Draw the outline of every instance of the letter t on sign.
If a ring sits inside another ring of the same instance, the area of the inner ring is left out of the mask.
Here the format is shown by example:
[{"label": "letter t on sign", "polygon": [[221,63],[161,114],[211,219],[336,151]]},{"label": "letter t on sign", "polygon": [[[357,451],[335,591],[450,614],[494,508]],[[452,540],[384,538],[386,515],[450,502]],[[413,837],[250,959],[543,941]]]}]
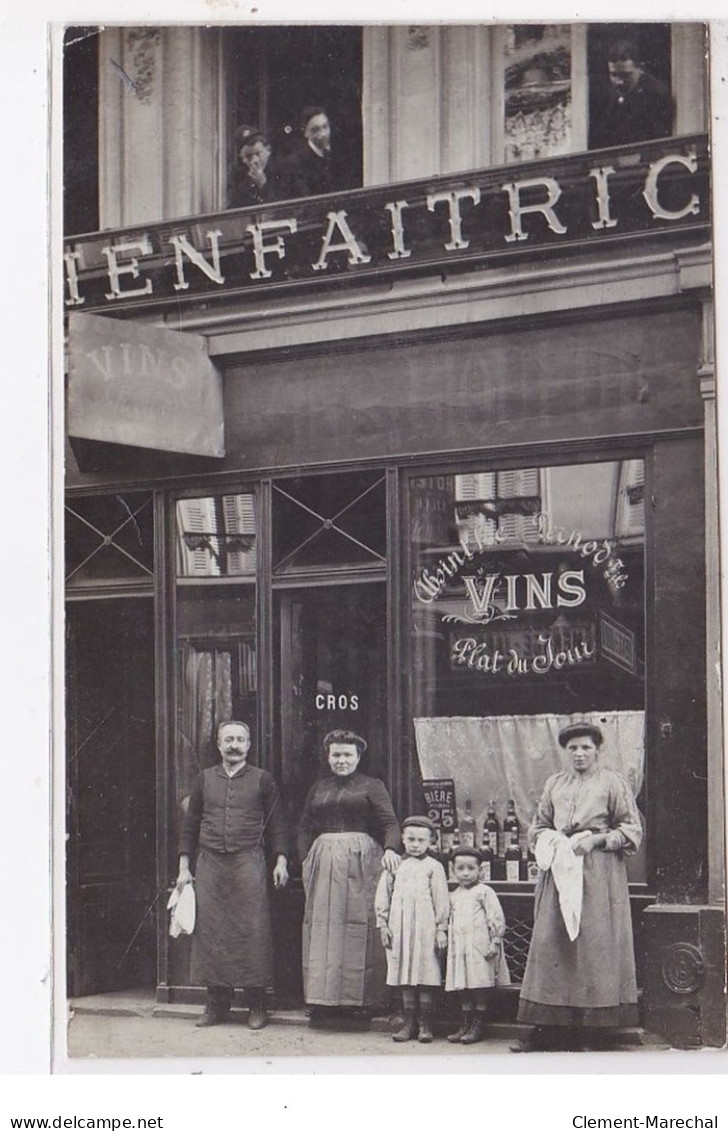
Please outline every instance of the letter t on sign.
[{"label": "letter t on sign", "polygon": [[480,202],[481,195],[478,186],[467,189],[456,191],[446,191],[428,195],[427,200],[428,211],[434,212],[438,203],[446,202],[449,206],[449,219],[451,238],[444,246],[447,251],[468,249],[469,240],[462,238],[462,218],[460,210],[460,200],[470,199],[477,206]]}]

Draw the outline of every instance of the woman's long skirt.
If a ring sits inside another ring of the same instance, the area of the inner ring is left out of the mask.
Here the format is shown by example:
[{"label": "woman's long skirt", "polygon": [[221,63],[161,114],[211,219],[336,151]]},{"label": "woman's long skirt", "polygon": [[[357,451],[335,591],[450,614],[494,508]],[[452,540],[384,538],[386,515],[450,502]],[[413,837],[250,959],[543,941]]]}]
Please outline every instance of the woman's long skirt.
[{"label": "woman's long skirt", "polygon": [[242,988],[266,988],[272,985],[273,976],[272,943],[266,863],[263,851],[260,847],[229,854],[200,849],[196,867],[197,919],[192,938],[191,963],[191,981],[195,984],[208,985],[224,984]]},{"label": "woman's long skirt", "polygon": [[386,958],[376,925],[374,909],[375,890],[381,873],[382,848],[365,833],[325,833],[316,839],[303,863],[302,876],[306,899],[303,927],[303,972],[304,996],[307,1004],[325,1006],[380,1006],[386,1003]]},{"label": "woman's long skirt", "polygon": [[635,1025],[638,1020],[634,951],[626,868],[621,854],[594,851],[584,856],[584,877],[583,900],[579,934],[573,942],[568,937],[559,906],[557,889],[550,871],[541,873],[536,887],[534,913],[534,928],[520,996],[518,1019],[529,1024],[598,1027]]}]

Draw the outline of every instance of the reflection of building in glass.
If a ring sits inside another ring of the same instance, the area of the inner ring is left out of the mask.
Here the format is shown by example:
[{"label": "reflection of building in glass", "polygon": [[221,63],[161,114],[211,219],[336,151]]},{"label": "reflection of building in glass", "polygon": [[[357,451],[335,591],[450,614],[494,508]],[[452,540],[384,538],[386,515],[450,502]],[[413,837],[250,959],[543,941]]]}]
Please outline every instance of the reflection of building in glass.
[{"label": "reflection of building in glass", "polygon": [[505,161],[523,161],[569,152],[572,147],[572,87],[571,30],[568,25],[539,25],[526,35],[519,34],[520,29],[513,27],[507,29],[506,37],[505,104]]}]

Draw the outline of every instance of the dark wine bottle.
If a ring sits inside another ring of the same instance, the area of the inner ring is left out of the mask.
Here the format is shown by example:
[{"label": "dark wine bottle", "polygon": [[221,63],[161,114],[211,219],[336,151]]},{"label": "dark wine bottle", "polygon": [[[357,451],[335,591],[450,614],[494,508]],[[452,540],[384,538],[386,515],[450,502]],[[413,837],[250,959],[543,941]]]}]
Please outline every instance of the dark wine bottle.
[{"label": "dark wine bottle", "polygon": [[472,814],[472,807],[469,797],[465,802],[465,812],[459,824],[460,842],[463,847],[475,847],[476,831],[475,821]]},{"label": "dark wine bottle", "polygon": [[505,861],[506,881],[520,881],[521,852],[519,840],[519,832],[518,828],[512,828],[510,832],[510,840],[505,853]]},{"label": "dark wine bottle", "polygon": [[520,825],[515,810],[515,804],[513,799],[508,801],[507,813],[503,823],[503,855],[506,855],[506,849],[510,846],[512,839],[511,835],[514,829],[520,839]]},{"label": "dark wine bottle", "polygon": [[448,867],[448,880],[453,881],[455,880],[453,868],[453,856],[457,848],[460,848],[460,834],[459,825],[454,826],[452,840],[452,847],[450,850],[450,857]]},{"label": "dark wine bottle", "polygon": [[493,862],[494,858],[492,850],[489,845],[484,845],[481,851],[481,864],[479,870],[479,877],[482,882],[489,883],[495,878],[493,875]]},{"label": "dark wine bottle", "polygon": [[499,843],[498,843],[500,828],[495,812],[493,800],[491,799],[483,829],[482,848],[489,846],[492,852],[494,858],[498,856],[499,850]]}]

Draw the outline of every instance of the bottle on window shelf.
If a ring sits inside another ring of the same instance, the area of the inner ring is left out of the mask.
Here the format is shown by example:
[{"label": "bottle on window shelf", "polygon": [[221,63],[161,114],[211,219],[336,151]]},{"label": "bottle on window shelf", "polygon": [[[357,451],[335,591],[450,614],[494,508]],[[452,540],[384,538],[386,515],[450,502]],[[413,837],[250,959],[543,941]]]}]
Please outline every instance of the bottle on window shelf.
[{"label": "bottle on window shelf", "polygon": [[475,821],[472,814],[472,808],[470,799],[465,799],[465,812],[459,824],[460,842],[463,847],[475,847],[476,835],[476,830]]},{"label": "bottle on window shelf", "polygon": [[[451,857],[455,850],[460,847],[461,843],[459,826],[456,824],[453,830],[452,843],[452,847],[450,851]],[[455,881],[452,858],[451,858],[448,865],[448,880]]]},{"label": "bottle on window shelf", "polygon": [[483,828],[482,847],[490,846],[493,858],[497,857],[499,849],[498,843],[500,827],[495,812],[493,800],[491,799],[484,824]]},{"label": "bottle on window shelf", "polygon": [[512,842],[512,835],[515,829],[516,837],[520,842],[520,825],[515,810],[515,804],[513,798],[508,801],[507,813],[503,823],[503,855],[505,856],[508,848]]},{"label": "bottle on window shelf", "polygon": [[440,836],[441,853],[448,855],[453,846],[454,826],[443,827]]},{"label": "bottle on window shelf", "polygon": [[505,853],[505,864],[506,880],[511,881],[520,881],[521,854],[518,829],[512,828],[510,834],[510,840]]},{"label": "bottle on window shelf", "polygon": [[481,862],[479,870],[479,878],[481,882],[489,883],[494,879],[493,872],[493,853],[489,844],[484,844],[481,851]]},{"label": "bottle on window shelf", "polygon": [[529,882],[534,882],[538,879],[539,871],[538,865],[532,848],[529,847],[526,859],[526,877]]}]

